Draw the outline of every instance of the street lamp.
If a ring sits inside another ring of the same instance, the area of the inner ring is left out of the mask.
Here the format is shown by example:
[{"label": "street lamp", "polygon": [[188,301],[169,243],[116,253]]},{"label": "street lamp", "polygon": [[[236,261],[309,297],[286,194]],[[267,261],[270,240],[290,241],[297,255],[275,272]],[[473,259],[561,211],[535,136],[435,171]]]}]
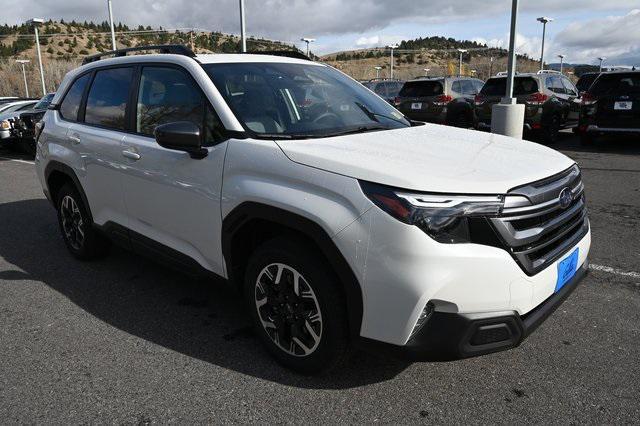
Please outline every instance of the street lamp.
[{"label": "street lamp", "polygon": [[376,79],[379,79],[380,77],[380,72],[382,68],[381,66],[376,66],[374,67],[376,71]]},{"label": "street lamp", "polygon": [[468,50],[464,49],[457,49],[457,50],[459,53],[459,71],[458,76],[459,78],[462,74],[462,58],[463,54],[468,52]]},{"label": "street lamp", "polygon": [[39,65],[43,96],[47,95],[46,94],[46,89],[41,53],[39,41],[38,26],[44,23],[44,18],[32,18],[25,23],[34,27],[36,48]]},{"label": "street lamp", "polygon": [[496,59],[492,56],[491,58],[490,56],[490,67],[489,76],[490,78],[493,74],[493,67],[494,59]]},{"label": "street lamp", "polygon": [[307,57],[310,57],[310,43],[312,43],[316,41],[316,39],[312,38],[301,38],[301,42],[302,41],[306,43],[306,53]]},{"label": "street lamp", "polygon": [[541,47],[540,69],[543,70],[544,68],[544,48],[545,42],[546,28],[546,24],[554,20],[552,19],[554,18],[544,17],[540,17],[536,19],[543,24],[542,46]]},{"label": "street lamp", "polygon": [[244,0],[239,0],[240,16],[241,38],[241,48],[243,53],[246,53],[247,49],[246,40],[245,15],[245,13]]},{"label": "street lamp", "polygon": [[394,49],[396,49],[400,46],[398,44],[395,44],[387,46],[391,51],[390,60],[390,78],[393,79],[394,77]]},{"label": "street lamp", "polygon": [[22,68],[24,82],[25,88],[25,97],[28,98],[29,98],[29,93],[27,81],[25,68],[25,64],[29,63],[31,61],[29,60],[16,60],[17,63],[21,64]]},{"label": "street lamp", "polygon": [[562,75],[563,71],[563,63],[565,56],[566,55],[560,54],[558,56],[560,59],[560,72]]},{"label": "street lamp", "polygon": [[599,68],[599,72],[602,72],[603,68],[603,63],[606,59],[606,57],[599,57],[598,60],[600,61]]},{"label": "street lamp", "polygon": [[425,72],[425,77],[428,77],[428,73],[429,73],[431,69],[429,68],[425,68],[423,69]]},{"label": "street lamp", "polygon": [[114,29],[113,17],[112,8],[112,4],[111,0],[107,0],[108,6],[108,10],[110,26],[111,35],[112,43],[112,50],[117,50],[117,48]]}]

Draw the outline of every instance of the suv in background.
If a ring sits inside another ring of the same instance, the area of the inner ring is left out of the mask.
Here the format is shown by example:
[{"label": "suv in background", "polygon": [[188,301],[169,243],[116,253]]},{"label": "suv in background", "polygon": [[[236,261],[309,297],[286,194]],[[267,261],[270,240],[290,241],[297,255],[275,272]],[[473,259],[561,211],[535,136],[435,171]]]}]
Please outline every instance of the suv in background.
[{"label": "suv in background", "polygon": [[[558,138],[558,134],[561,129],[577,127],[580,108],[580,100],[578,90],[568,78],[559,72],[546,70],[535,73],[523,73],[515,75],[513,95],[519,104],[525,104],[525,130],[534,132],[534,136],[546,143],[555,143]],[[498,76],[489,78],[475,100],[476,127],[480,129],[491,129],[492,106],[498,103],[506,95],[506,77]]]},{"label": "suv in background", "polygon": [[367,82],[363,83],[366,87],[391,104],[394,105],[396,104],[396,100],[400,91],[403,86],[404,82],[399,80],[385,79],[374,79]]},{"label": "suv in background", "polygon": [[[165,46],[165,54],[126,56],[128,52],[150,47],[123,49],[107,60],[103,54],[85,59],[86,64],[67,74],[41,123],[37,141],[36,171],[45,194],[55,207],[63,240],[72,255],[84,261],[105,255],[111,241],[184,271],[225,278],[240,289],[257,336],[278,362],[302,373],[315,373],[339,365],[354,346],[389,352],[420,360],[448,360],[481,355],[518,346],[575,288],[587,270],[590,234],[580,170],[573,160],[545,146],[502,136],[407,121],[396,109],[343,73],[320,62],[259,54],[196,54],[181,46]],[[309,93],[322,108],[306,108]]]},{"label": "suv in background", "polygon": [[591,86],[589,90],[583,94],[580,118],[580,131],[581,139],[584,144],[589,144],[593,142],[595,137],[610,134],[631,134],[640,135],[640,71],[616,71],[601,74]]},{"label": "suv in background", "polygon": [[580,76],[576,84],[576,87],[580,95],[585,92],[588,91],[591,86],[601,73],[599,72],[591,72],[589,73],[585,73]]},{"label": "suv in background", "polygon": [[412,120],[451,125],[459,127],[468,128],[473,126],[473,108],[474,96],[479,93],[484,84],[482,80],[466,77],[436,77],[434,78],[421,78],[406,82],[399,94],[396,106],[403,114]]}]

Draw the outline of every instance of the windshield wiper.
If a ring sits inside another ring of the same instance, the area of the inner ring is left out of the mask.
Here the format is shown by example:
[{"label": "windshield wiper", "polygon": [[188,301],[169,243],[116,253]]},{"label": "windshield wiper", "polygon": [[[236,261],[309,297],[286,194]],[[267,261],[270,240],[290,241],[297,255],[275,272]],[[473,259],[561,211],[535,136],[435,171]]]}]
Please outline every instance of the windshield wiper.
[{"label": "windshield wiper", "polygon": [[334,132],[328,133],[324,133],[318,137],[329,137],[340,136],[350,134],[362,133],[372,131],[388,130],[391,128],[381,125],[370,125],[368,126],[360,126],[356,128],[352,128]]},{"label": "windshield wiper", "polygon": [[358,106],[372,121],[379,122],[378,117],[380,117],[388,119],[406,125],[406,123],[399,119],[382,114],[373,112],[363,104],[359,102],[355,102],[356,106]]}]

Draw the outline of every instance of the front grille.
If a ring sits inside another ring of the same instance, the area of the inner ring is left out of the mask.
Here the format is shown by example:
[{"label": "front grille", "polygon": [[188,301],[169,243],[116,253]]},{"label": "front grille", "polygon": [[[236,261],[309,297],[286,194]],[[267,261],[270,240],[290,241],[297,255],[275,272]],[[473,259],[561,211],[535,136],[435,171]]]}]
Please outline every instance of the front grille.
[{"label": "front grille", "polygon": [[[534,275],[562,256],[586,234],[589,226],[585,204],[584,189],[579,168],[575,166],[555,176],[510,190],[505,199],[505,207],[501,216],[490,220],[491,224],[509,252],[528,275]],[[571,202],[564,206],[560,205],[560,194],[566,187],[571,191]]]}]

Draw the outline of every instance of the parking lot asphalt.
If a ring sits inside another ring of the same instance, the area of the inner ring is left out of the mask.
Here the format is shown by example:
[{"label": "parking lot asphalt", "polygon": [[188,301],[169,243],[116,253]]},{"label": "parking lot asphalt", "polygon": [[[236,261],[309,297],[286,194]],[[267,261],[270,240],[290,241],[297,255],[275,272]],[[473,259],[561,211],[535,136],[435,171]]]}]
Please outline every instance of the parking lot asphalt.
[{"label": "parking lot asphalt", "polygon": [[323,377],[301,377],[279,367],[258,344],[249,327],[238,294],[227,284],[193,280],[131,253],[116,248],[105,260],[81,264],[68,254],[60,236],[53,208],[43,197],[32,165],[24,158],[0,150],[0,422],[6,423],[116,423],[121,424],[229,422],[246,423],[512,423],[637,423],[640,416],[640,140],[609,141],[585,150],[570,133],[565,133],[556,147],[577,161],[583,169],[593,234],[592,272],[566,302],[518,349],[473,359],[448,363],[409,363],[358,352],[345,369]]}]

